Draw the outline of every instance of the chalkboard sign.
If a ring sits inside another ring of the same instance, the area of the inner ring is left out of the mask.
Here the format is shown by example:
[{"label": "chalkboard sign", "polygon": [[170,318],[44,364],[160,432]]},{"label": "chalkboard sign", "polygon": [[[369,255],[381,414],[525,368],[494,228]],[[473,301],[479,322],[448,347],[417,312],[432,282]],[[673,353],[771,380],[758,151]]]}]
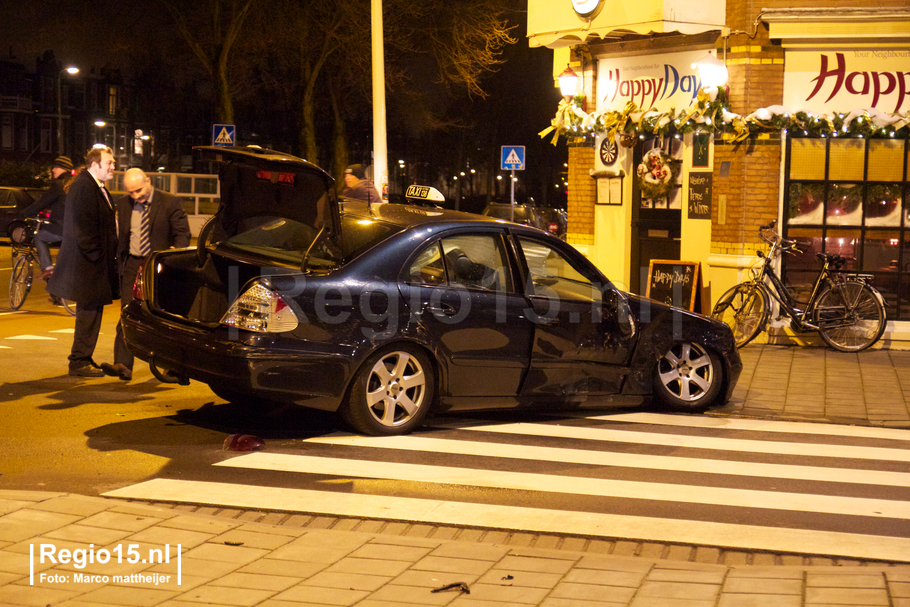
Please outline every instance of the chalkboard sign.
[{"label": "chalkboard sign", "polygon": [[693,172],[689,172],[688,191],[688,218],[693,219],[711,219],[712,182],[713,178],[712,172]]},{"label": "chalkboard sign", "polygon": [[648,278],[646,296],[652,299],[671,305],[694,311],[700,283],[700,262],[694,262],[674,260],[651,260]]}]

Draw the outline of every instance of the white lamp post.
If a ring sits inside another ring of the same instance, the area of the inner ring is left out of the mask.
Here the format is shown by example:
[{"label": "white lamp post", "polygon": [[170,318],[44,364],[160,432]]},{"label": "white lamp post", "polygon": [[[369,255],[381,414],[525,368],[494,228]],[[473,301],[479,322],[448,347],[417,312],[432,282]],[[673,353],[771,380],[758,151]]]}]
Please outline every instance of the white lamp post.
[{"label": "white lamp post", "polygon": [[73,75],[79,72],[79,68],[74,66],[70,66],[60,71],[58,75],[57,82],[57,145],[58,155],[63,155],[65,152],[63,145],[62,114],[62,79],[64,74],[67,73]]}]

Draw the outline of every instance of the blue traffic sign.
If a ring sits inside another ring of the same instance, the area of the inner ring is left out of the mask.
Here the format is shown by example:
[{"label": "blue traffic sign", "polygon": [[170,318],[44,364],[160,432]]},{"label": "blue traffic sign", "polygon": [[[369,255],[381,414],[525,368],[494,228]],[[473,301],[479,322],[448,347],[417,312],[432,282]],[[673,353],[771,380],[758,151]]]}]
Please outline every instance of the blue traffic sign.
[{"label": "blue traffic sign", "polygon": [[524,170],[525,166],[525,146],[502,146],[501,151],[501,170]]},{"label": "blue traffic sign", "polygon": [[212,146],[233,147],[236,145],[235,129],[235,125],[231,124],[214,124],[212,131]]}]

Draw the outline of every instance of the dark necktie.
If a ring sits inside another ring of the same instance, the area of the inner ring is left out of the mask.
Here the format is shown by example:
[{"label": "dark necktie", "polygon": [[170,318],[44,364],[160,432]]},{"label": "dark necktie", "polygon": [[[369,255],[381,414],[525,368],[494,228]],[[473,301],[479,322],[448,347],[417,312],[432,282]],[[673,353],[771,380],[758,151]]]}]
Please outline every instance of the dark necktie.
[{"label": "dark necktie", "polygon": [[140,233],[140,239],[139,248],[141,257],[146,257],[151,253],[150,238],[150,215],[149,210],[150,204],[147,202],[142,205],[142,209]]}]

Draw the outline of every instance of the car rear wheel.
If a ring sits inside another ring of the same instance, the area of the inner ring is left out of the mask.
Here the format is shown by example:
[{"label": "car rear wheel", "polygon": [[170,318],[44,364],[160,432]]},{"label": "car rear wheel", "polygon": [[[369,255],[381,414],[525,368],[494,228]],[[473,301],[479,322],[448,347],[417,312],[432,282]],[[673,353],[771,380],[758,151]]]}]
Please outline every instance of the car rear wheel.
[{"label": "car rear wheel", "polygon": [[686,342],[673,345],[658,361],[654,373],[654,391],[659,400],[673,409],[690,411],[704,409],[711,405],[719,395],[723,381],[722,365],[718,356],[696,343]]},{"label": "car rear wheel", "polygon": [[369,435],[395,435],[404,434],[418,427],[429,411],[434,398],[435,380],[432,365],[423,351],[417,347],[406,344],[400,344],[381,350],[369,357],[358,371],[342,410],[345,421],[358,432]]}]

